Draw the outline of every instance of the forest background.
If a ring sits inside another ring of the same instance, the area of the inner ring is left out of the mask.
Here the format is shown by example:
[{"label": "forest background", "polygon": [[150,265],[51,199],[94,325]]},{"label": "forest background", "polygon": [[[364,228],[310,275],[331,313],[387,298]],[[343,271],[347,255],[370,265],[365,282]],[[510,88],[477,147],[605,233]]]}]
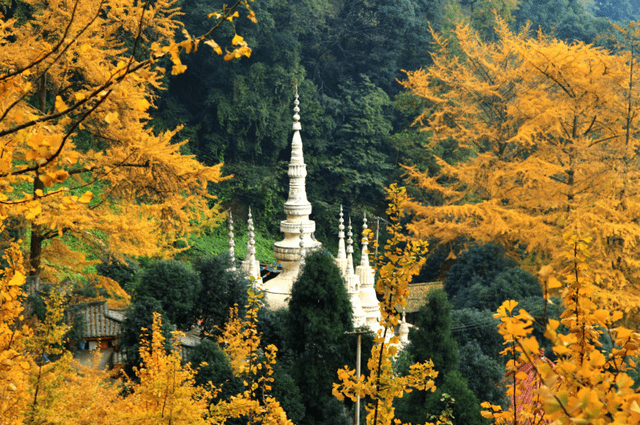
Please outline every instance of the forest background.
[{"label": "forest background", "polygon": [[[272,241],[278,239],[282,204],[286,201],[292,93],[299,87],[306,162],[308,166],[307,192],[319,230],[315,235],[332,251],[340,204],[350,216],[384,216],[386,186],[405,177],[408,165],[415,179],[406,181],[409,193],[424,206],[442,202],[423,193],[425,183],[413,183],[420,172],[438,176],[443,163],[459,164],[484,151],[466,148],[463,137],[438,138],[413,122],[434,103],[412,86],[408,91],[399,83],[408,77],[402,70],[432,69],[439,47],[432,29],[446,37],[455,34],[458,22],[468,23],[482,42],[500,41],[500,22],[519,30],[526,22],[565,43],[582,42],[610,48],[620,33],[610,23],[636,20],[634,2],[606,2],[381,1],[252,1],[248,20],[231,16],[230,25],[217,27],[216,34],[229,40],[223,63],[215,41],[205,53],[190,34],[206,34],[212,25],[204,19],[221,5],[187,0],[176,4],[157,2],[157,34],[136,34],[134,12],[118,17],[128,25],[102,39],[110,55],[103,64],[117,84],[114,97],[86,89],[101,77],[90,73],[78,59],[51,71],[51,80],[42,79],[39,95],[19,98],[33,107],[21,116],[4,115],[1,119],[32,120],[35,109],[46,116],[80,113],[59,124],[63,142],[76,130],[75,151],[58,157],[47,140],[24,139],[34,151],[18,158],[16,169],[2,168],[3,178],[32,174],[19,183],[12,179],[14,194],[0,200],[7,206],[3,248],[20,239],[28,241],[26,274],[71,286],[71,299],[56,300],[49,288],[40,293],[39,347],[53,357],[60,355],[55,340],[65,333],[56,327],[55,305],[110,296],[125,304],[132,295],[139,315],[131,313],[132,328],[151,327],[151,310],[163,311],[165,320],[185,329],[192,318],[206,316],[211,331],[229,319],[180,294],[201,294],[195,288],[208,286],[202,276],[224,274],[224,267],[207,257],[228,250],[226,226],[215,227],[222,209],[233,211],[240,236],[237,253],[244,256],[246,212],[251,205],[259,239],[258,259],[270,263]],[[543,298],[536,279],[494,245],[475,247],[469,242],[492,239],[470,234],[447,239],[444,248],[434,249],[418,280],[448,279],[447,291],[455,310],[449,317],[447,301],[436,296],[430,301],[431,313],[423,312],[421,329],[436,328],[436,335],[412,335],[416,342],[396,367],[406,373],[409,364],[437,356],[432,344],[439,339],[452,354],[436,362],[436,370],[442,370],[437,396],[398,404],[398,413],[404,420],[421,421],[441,409],[442,388],[459,393],[456,414],[463,423],[481,423],[478,395],[488,396],[483,384],[489,379],[499,384],[490,401],[507,406],[499,383],[504,365],[498,355],[501,342],[498,332],[460,334],[471,325],[495,324],[488,311],[496,309],[507,295],[536,307]],[[309,375],[300,374],[308,346],[281,353],[275,392],[289,414],[303,423],[333,423],[344,414],[341,405],[317,391],[336,378],[326,377],[341,364],[323,365]],[[171,77],[161,67],[140,76],[148,85],[127,80],[132,63],[120,65],[119,55],[135,54],[139,39],[154,60],[171,57]],[[37,2],[3,1],[1,14],[18,28],[32,28],[47,38],[46,26],[32,20],[41,10]],[[262,317],[264,338],[282,348],[298,345],[276,330],[296,327],[285,314]],[[20,67],[19,56],[8,48],[18,36],[5,26],[7,76]],[[176,46],[191,54],[178,56],[175,50],[156,47],[148,40],[171,40],[175,33],[187,38]],[[128,342],[132,358],[148,358],[135,331]],[[226,299],[207,299],[211,304],[245,305],[245,294],[233,293]],[[532,270],[536,259],[509,245],[507,252]],[[97,100],[94,123],[83,116],[84,98]],[[328,358],[345,341],[322,334],[336,345],[314,348]],[[77,46],[78,57],[88,61],[96,39]],[[212,372],[216,379],[232,380],[233,360],[229,370]],[[20,271],[14,248],[8,248],[6,262]],[[455,343],[449,331],[448,317],[458,323]],[[505,286],[514,281],[521,283],[518,292],[506,294]],[[209,361],[220,353],[210,346],[202,356]],[[414,223],[420,223],[422,211],[414,204]],[[179,276],[183,287],[167,299]],[[113,141],[124,141],[129,150],[114,149]],[[36,167],[22,167],[21,160],[38,163]],[[313,323],[330,323],[326,317],[315,318]],[[179,262],[158,261],[159,257],[172,257]],[[108,44],[121,36],[124,44]],[[460,290],[470,279],[476,285]],[[59,169],[39,172],[51,164]],[[37,414],[50,414],[45,405]],[[154,164],[151,176],[143,171]],[[157,160],[164,153],[172,160]],[[456,55],[457,45],[447,47]],[[112,199],[106,212],[100,209]],[[486,304],[473,305],[474,298]]]}]

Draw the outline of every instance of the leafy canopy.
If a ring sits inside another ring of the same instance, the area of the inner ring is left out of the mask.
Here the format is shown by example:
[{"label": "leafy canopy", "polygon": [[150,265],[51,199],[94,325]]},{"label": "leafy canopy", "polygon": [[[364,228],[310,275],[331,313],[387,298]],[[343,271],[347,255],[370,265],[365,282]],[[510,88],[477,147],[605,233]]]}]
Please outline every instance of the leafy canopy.
[{"label": "leafy canopy", "polygon": [[415,123],[433,134],[429,144],[436,145],[453,140],[462,148],[469,149],[475,153],[461,163],[449,163],[439,158],[440,171],[434,174],[422,173],[412,166],[407,169],[409,175],[434,203],[426,206],[417,199],[409,204],[417,218],[408,227],[417,238],[433,237],[442,242],[450,242],[461,236],[502,245],[511,256],[529,259],[539,265],[557,265],[563,249],[562,229],[593,231],[594,260],[598,274],[594,277],[610,305],[618,304],[628,313],[640,307],[640,264],[637,260],[640,229],[636,222],[640,200],[637,182],[638,110],[640,95],[635,73],[637,62],[633,49],[614,53],[578,42],[569,44],[540,33],[533,39],[526,32],[514,34],[504,22],[498,21],[496,42],[480,41],[468,26],[458,26],[449,40],[436,33],[432,66],[408,74],[404,86],[427,102],[427,106]]}]

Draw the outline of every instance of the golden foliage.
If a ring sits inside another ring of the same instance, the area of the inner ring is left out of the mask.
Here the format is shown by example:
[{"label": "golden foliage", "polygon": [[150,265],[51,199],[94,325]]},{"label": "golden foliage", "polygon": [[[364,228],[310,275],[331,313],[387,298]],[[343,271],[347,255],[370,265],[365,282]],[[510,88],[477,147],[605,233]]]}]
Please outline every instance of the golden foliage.
[{"label": "golden foliage", "polygon": [[578,42],[570,44],[539,34],[533,39],[525,32],[517,34],[509,30],[507,24],[498,20],[496,42],[482,42],[468,26],[458,26],[449,40],[435,33],[433,66],[408,74],[404,86],[430,104],[415,122],[432,133],[431,145],[454,139],[469,155],[460,163],[449,163],[439,158],[440,174],[429,176],[412,167],[407,169],[409,177],[434,200],[434,205],[425,205],[417,201],[409,203],[418,218],[408,227],[417,238],[433,237],[445,243],[464,235],[480,241],[501,243],[515,257],[523,247],[527,255],[542,264],[558,260],[563,249],[562,231],[593,231],[594,263],[598,272],[594,277],[608,306],[617,305],[627,313],[640,307],[640,263],[637,259],[640,231],[636,218],[640,212],[640,193],[637,150],[639,145],[637,112],[640,105],[640,88],[634,81],[637,62],[633,49],[614,53]]},{"label": "golden foliage", "polygon": [[[9,264],[0,273],[0,416],[4,422],[11,425],[22,423],[28,400],[27,377],[32,365],[25,353],[24,339],[31,336],[31,329],[21,325],[23,308],[20,299],[22,292],[21,286],[25,283],[25,273],[22,261],[22,256],[18,244],[14,243],[5,252],[3,258]],[[2,222],[0,222],[0,234],[4,229]]]},{"label": "golden foliage", "polygon": [[[151,2],[62,0],[36,5],[33,19],[23,23],[2,18],[0,22],[0,63],[3,70],[0,76],[0,217],[12,216],[28,222],[31,227],[31,274],[40,274],[41,258],[47,260],[56,250],[41,251],[44,241],[68,233],[119,254],[146,255],[165,255],[176,250],[174,242],[196,228],[195,224],[211,224],[219,218],[217,206],[212,207],[207,185],[221,180],[221,164],[211,167],[202,165],[194,157],[180,153],[182,143],[173,142],[179,128],[158,134],[151,131],[149,113],[166,70],[160,65],[165,57],[172,62],[172,75],[186,70],[179,55],[197,50],[199,43],[211,41],[211,34],[242,6],[247,6],[250,20],[253,16],[246,0],[242,0],[220,11],[210,31],[199,37],[193,37],[183,30],[184,41],[174,41],[174,34],[181,25],[175,18],[179,13],[174,0],[163,0]],[[244,41],[235,38],[228,42],[235,52],[241,49],[241,55],[250,56],[250,50]],[[77,146],[88,142],[97,149]],[[123,40],[130,38],[133,47],[127,47]]]},{"label": "golden foliage", "polygon": [[237,418],[246,417],[249,423],[256,423],[274,425],[292,425],[285,412],[278,402],[271,394],[273,378],[273,366],[276,362],[277,347],[271,344],[264,348],[262,353],[260,349],[261,335],[257,329],[260,300],[265,294],[256,292],[250,288],[246,315],[243,319],[238,317],[237,306],[230,310],[230,319],[217,341],[229,358],[234,375],[243,378],[244,392],[232,397],[227,401],[223,400],[210,407],[211,423],[223,425],[228,418]]},{"label": "golden foliage", "polygon": [[[640,390],[632,388],[634,381],[626,372],[636,367],[633,357],[637,356],[640,345],[640,334],[617,324],[622,317],[622,312],[598,308],[599,289],[594,285],[594,274],[588,268],[590,238],[580,238],[571,233],[565,233],[564,240],[571,250],[565,256],[567,264],[563,271],[562,297],[565,309],[561,316],[561,321],[550,320],[546,327],[545,337],[551,341],[558,359],[553,367],[538,355],[539,343],[531,334],[533,318],[523,309],[516,315],[512,312],[518,303],[514,301],[506,301],[494,316],[500,319],[499,331],[504,337],[506,347],[502,354],[509,358],[507,365],[511,382],[508,394],[512,401],[512,407],[505,412],[498,406],[483,403],[483,417],[493,418],[495,424],[515,424],[538,423],[542,420],[558,424],[583,424],[636,423],[640,422]],[[524,390],[522,382],[528,375],[517,371],[525,364],[531,365],[536,381],[528,387],[537,388],[532,403],[521,403],[519,396]],[[613,341],[613,347],[609,353],[603,349],[599,339],[605,332]],[[565,326],[566,331],[560,332],[559,325]]]},{"label": "golden foliage", "polygon": [[136,370],[140,383],[129,382],[133,393],[125,398],[122,403],[126,406],[123,410],[124,416],[122,423],[151,424],[207,424],[206,418],[211,394],[205,389],[195,385],[193,379],[193,372],[188,364],[183,365],[177,347],[168,354],[165,347],[165,340],[161,330],[161,321],[159,313],[154,313],[154,318],[151,341],[143,341],[140,348],[142,363]]}]

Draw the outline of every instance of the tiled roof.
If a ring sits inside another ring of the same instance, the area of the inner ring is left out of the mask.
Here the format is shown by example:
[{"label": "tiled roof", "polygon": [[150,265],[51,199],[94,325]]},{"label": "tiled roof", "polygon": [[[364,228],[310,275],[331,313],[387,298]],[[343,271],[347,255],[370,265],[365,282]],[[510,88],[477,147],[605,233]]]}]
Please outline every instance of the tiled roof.
[{"label": "tiled roof", "polygon": [[432,290],[443,289],[443,283],[438,281],[435,282],[419,283],[413,283],[408,286],[409,293],[407,299],[406,313],[413,313],[418,312],[423,305],[425,305],[427,296]]},{"label": "tiled roof", "polygon": [[[122,324],[126,318],[126,310],[110,309],[108,305],[107,301],[97,301],[80,305],[80,314],[85,320],[85,333],[83,339],[117,338],[123,331]],[[183,335],[178,337],[183,353],[183,358],[186,358],[186,350],[191,349],[200,344],[199,329],[197,328]],[[68,313],[67,314],[67,320],[69,320]]]},{"label": "tiled roof", "polygon": [[95,338],[116,337],[122,333],[122,323],[125,317],[125,312],[122,310],[110,310],[106,300],[88,303],[81,307],[80,313],[85,320],[85,333],[84,338]]}]

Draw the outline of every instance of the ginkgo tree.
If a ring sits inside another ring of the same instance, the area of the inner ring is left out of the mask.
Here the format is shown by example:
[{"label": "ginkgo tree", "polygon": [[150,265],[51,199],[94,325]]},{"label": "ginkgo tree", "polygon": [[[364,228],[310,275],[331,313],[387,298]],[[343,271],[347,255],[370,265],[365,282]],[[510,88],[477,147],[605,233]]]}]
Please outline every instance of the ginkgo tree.
[{"label": "ginkgo tree", "polygon": [[[211,36],[222,25],[235,25],[243,8],[247,10],[244,17],[257,22],[247,0],[241,0],[210,13],[211,29],[203,36],[193,37],[183,29],[181,42],[174,38],[182,26],[175,18],[180,13],[174,0],[135,2],[131,0],[64,0],[44,3],[27,0],[34,14],[25,22],[0,18],[0,218],[13,217],[29,228],[29,275],[38,276],[44,270],[52,280],[70,253],[61,236],[70,235],[117,254],[146,255],[165,255],[175,250],[175,241],[194,229],[196,224],[214,220],[221,215],[211,201],[208,184],[221,181],[221,165],[206,167],[191,156],[182,154],[180,148],[187,141],[176,143],[178,128],[158,134],[151,130],[149,113],[169,65],[173,76],[186,70],[180,59],[182,53],[192,53],[204,44],[227,60],[251,55],[251,50],[239,34],[219,45]],[[57,266],[46,269],[45,264]]]},{"label": "ginkgo tree", "polygon": [[417,201],[410,203],[417,216],[410,228],[417,238],[432,237],[445,244],[465,235],[478,241],[501,243],[512,255],[537,265],[554,264],[561,259],[563,230],[593,231],[595,282],[603,290],[603,303],[620,306],[627,314],[636,314],[640,305],[640,264],[638,260],[640,196],[638,181],[638,110],[640,95],[637,72],[637,54],[631,49],[614,52],[581,43],[568,44],[540,33],[532,38],[527,31],[513,33],[504,22],[498,20],[495,42],[482,42],[468,26],[458,26],[449,39],[434,33],[433,65],[408,74],[404,86],[426,101],[428,106],[415,122],[431,135],[430,143],[434,145],[454,140],[467,154],[467,160],[451,164],[439,158],[440,172],[431,176],[408,167],[408,176],[437,202],[429,206]]}]

